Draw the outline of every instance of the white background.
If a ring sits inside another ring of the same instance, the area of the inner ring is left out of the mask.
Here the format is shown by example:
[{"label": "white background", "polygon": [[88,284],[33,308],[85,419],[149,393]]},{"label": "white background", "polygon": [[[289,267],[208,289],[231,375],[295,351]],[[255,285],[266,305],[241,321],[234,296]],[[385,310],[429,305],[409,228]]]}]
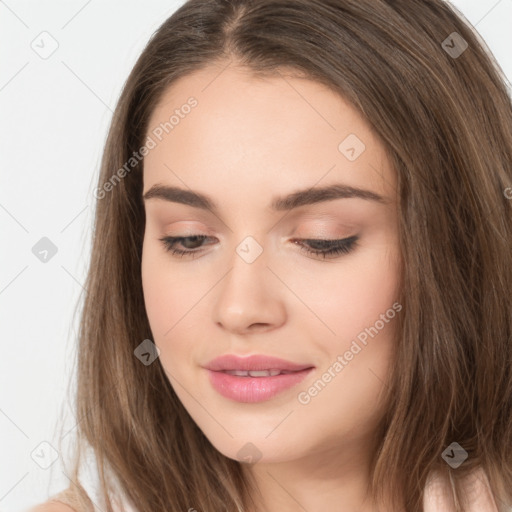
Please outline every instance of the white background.
[{"label": "white background", "polygon": [[[70,432],[70,440],[76,423],[70,414],[67,386],[71,376],[78,321],[77,309],[88,263],[95,187],[108,124],[122,86],[138,56],[152,33],[183,2],[174,0],[128,1],[83,0],[47,1],[0,0],[0,151],[1,157],[0,220],[2,239],[0,284],[1,344],[0,369],[0,512],[25,510],[67,486],[69,482],[62,473],[59,460],[48,469],[41,468],[30,455],[43,464],[50,454],[44,440],[57,447],[60,434]],[[476,28],[498,60],[509,81],[512,77],[512,0],[459,0],[452,2]],[[43,264],[32,252],[32,247],[43,237],[48,237],[59,249],[53,258]],[[45,37],[45,48],[51,48],[50,36],[38,36],[46,30],[58,44],[57,50],[47,59],[41,58],[31,46],[40,45],[40,37]]]}]

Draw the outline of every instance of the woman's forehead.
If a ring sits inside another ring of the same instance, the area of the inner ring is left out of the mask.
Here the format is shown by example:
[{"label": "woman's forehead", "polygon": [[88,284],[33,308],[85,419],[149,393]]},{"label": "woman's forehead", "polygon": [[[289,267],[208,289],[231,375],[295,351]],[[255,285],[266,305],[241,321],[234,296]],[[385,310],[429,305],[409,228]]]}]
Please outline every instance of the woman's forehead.
[{"label": "woman's forehead", "polygon": [[[154,147],[144,158],[145,192],[155,183],[175,180],[169,169],[179,176],[185,176],[195,183],[220,184],[234,188],[263,183],[267,186],[280,183],[287,189],[294,188],[294,184],[313,185],[321,180],[338,181],[354,187],[370,186],[379,194],[394,197],[396,188],[395,173],[389,163],[382,143],[357,110],[340,96],[325,86],[315,81],[283,75],[262,79],[237,68],[220,68],[217,66],[201,70],[177,80],[164,94],[151,116],[146,136],[152,139]],[[192,97],[195,107],[190,107]]]}]

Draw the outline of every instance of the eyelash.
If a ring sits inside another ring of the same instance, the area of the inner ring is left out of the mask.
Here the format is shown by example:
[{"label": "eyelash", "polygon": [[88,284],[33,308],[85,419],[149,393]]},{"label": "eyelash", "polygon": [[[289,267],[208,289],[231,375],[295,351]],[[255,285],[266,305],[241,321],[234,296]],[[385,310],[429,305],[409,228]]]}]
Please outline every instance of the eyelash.
[{"label": "eyelash", "polygon": [[[359,237],[355,235],[348,238],[337,240],[311,239],[303,239],[299,241],[303,242],[317,244],[330,247],[326,250],[306,248],[294,241],[301,249],[307,253],[319,256],[323,256],[324,260],[328,256],[347,254],[352,251],[357,244]],[[200,252],[196,250],[187,250],[177,249],[175,245],[184,240],[204,240],[210,237],[203,235],[192,235],[184,237],[164,237],[160,239],[167,251],[178,257],[188,256]]]}]

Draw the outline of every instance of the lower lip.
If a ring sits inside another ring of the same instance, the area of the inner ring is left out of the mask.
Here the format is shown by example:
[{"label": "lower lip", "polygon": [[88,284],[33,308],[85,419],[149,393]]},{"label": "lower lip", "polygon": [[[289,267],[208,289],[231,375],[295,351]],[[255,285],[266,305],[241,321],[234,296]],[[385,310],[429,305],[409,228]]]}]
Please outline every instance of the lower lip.
[{"label": "lower lip", "polygon": [[314,368],[309,368],[301,371],[274,376],[264,377],[245,377],[235,376],[219,371],[214,371],[208,370],[210,381],[215,390],[224,397],[234,400],[238,402],[253,403],[269,400],[281,392],[294,386],[301,382]]}]

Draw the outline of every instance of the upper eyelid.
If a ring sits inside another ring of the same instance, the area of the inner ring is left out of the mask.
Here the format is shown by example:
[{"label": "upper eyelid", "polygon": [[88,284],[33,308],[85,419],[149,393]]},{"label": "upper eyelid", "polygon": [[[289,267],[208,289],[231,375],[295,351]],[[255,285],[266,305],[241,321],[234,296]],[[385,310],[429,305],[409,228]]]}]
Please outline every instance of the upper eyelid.
[{"label": "upper eyelid", "polygon": [[[334,237],[321,235],[317,237],[305,236],[295,236],[289,237],[293,239],[310,240],[316,240],[337,241],[353,237],[356,235],[338,236]],[[214,235],[209,235],[202,233],[190,233],[192,234],[163,235],[164,238],[178,239],[193,238],[220,238]],[[288,237],[282,237],[285,238],[290,238]]]},{"label": "upper eyelid", "polygon": [[[359,245],[360,234],[356,234],[348,237],[334,239],[316,238],[318,239],[304,238],[291,239],[292,243],[299,246],[301,251],[314,255],[314,259],[323,256],[325,262],[333,259],[337,259],[344,254],[352,252],[353,248]],[[174,256],[179,257],[189,256],[193,258],[196,255],[200,256],[203,252],[210,244],[202,244],[198,247],[190,249],[185,247],[181,248],[175,247],[187,238],[201,238],[201,241],[210,238],[216,238],[203,235],[189,235],[191,236],[164,237],[159,239],[170,253],[171,252]],[[325,242],[327,243],[324,247],[316,248],[310,246],[316,242]]]},{"label": "upper eyelid", "polygon": [[[350,241],[353,239],[358,239],[360,235],[356,234],[351,235],[339,237],[317,237],[319,238],[311,237],[290,237],[290,241],[318,241],[333,242]],[[179,243],[180,240],[191,238],[199,238],[205,240],[214,238],[216,239],[217,237],[209,235],[199,234],[192,234],[188,235],[165,235],[158,239],[162,241],[169,240],[173,240]]]}]

